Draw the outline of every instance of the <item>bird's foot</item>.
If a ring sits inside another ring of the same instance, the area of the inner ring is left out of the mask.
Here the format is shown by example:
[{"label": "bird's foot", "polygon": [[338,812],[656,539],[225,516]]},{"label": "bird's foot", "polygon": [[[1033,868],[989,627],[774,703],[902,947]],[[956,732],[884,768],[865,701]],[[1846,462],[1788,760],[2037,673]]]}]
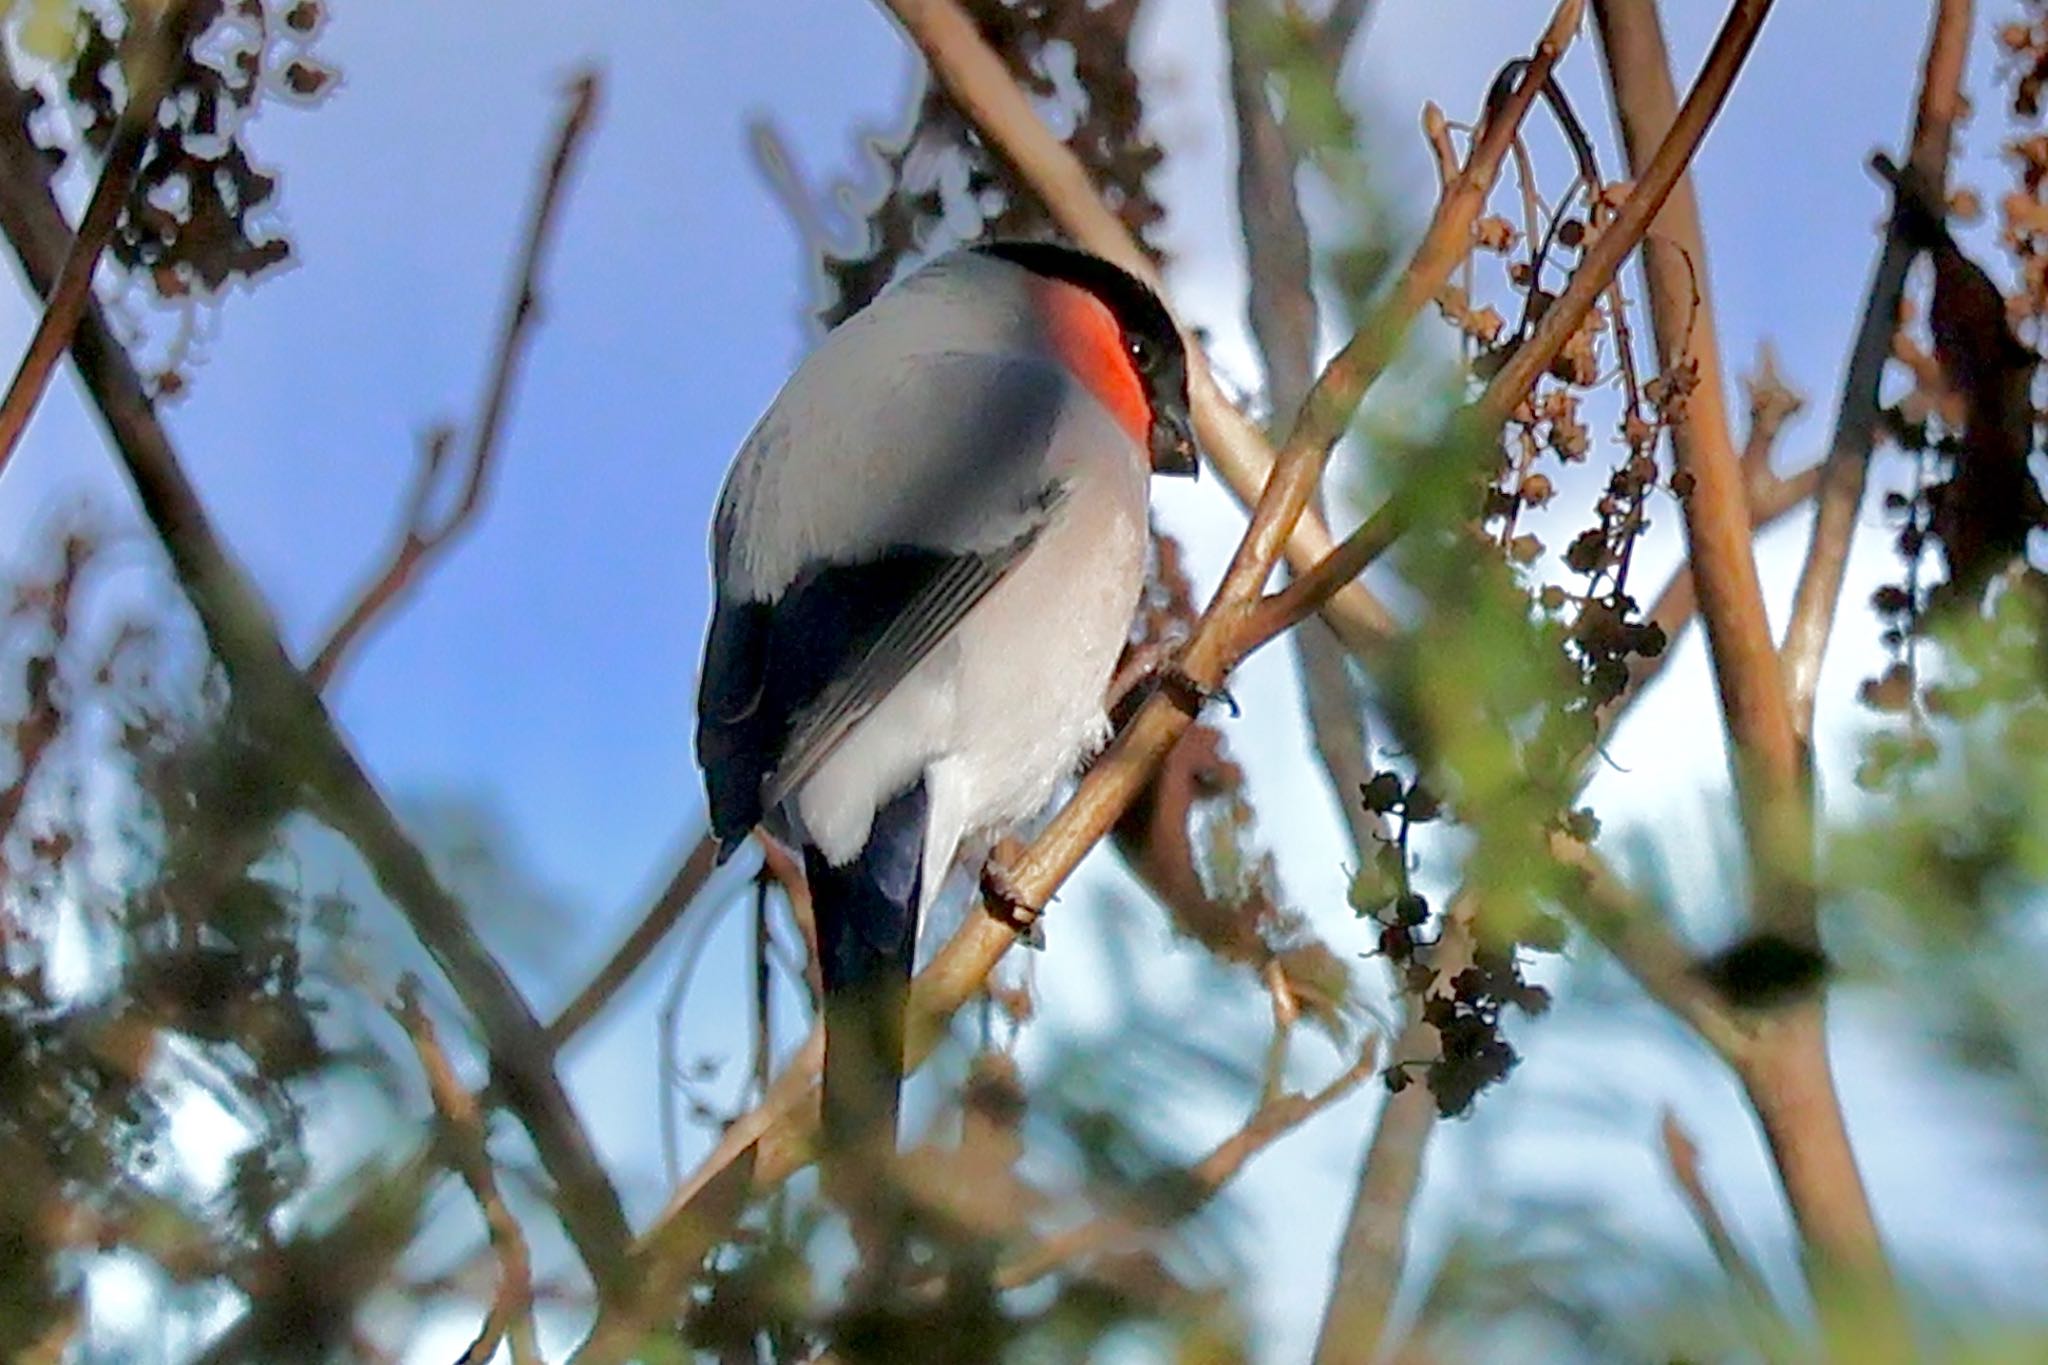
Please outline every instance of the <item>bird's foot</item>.
[{"label": "bird's foot", "polygon": [[991,916],[1011,930],[1030,948],[1043,948],[1042,908],[1031,903],[1017,886],[1011,873],[1005,865],[991,857],[983,866],[980,879],[980,887],[986,909]]},{"label": "bird's foot", "polygon": [[1237,701],[1225,686],[1205,684],[1194,678],[1177,664],[1168,664],[1157,669],[1153,676],[1153,688],[1192,719],[1197,719],[1210,702],[1220,700],[1226,705],[1233,720],[1241,714]]}]

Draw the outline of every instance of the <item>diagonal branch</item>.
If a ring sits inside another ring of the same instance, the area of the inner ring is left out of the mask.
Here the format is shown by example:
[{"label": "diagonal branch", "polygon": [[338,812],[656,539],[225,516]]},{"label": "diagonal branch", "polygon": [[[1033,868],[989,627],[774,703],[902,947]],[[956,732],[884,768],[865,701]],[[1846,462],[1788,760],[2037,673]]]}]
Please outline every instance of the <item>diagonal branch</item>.
[{"label": "diagonal branch", "polygon": [[682,918],[716,868],[717,841],[708,834],[697,837],[660,893],[654,898],[633,930],[570,1002],[546,1025],[545,1033],[550,1050],[558,1052],[604,1009]]},{"label": "diagonal branch", "polygon": [[442,1124],[442,1137],[451,1161],[484,1214],[491,1247],[500,1265],[500,1282],[484,1325],[457,1365],[481,1365],[495,1357],[498,1347],[508,1339],[513,1365],[532,1365],[538,1358],[533,1317],[534,1290],[530,1252],[523,1232],[503,1198],[488,1150],[484,1116],[474,1095],[460,1081],[419,998],[418,982],[409,976],[401,983],[395,1015],[413,1042],[427,1080],[430,1098]]},{"label": "diagonal branch", "polygon": [[9,462],[91,300],[96,268],[129,202],[141,164],[156,129],[157,116],[205,6],[185,0],[162,5],[134,5],[127,10],[129,29],[123,40],[122,74],[132,93],[123,107],[102,162],[99,176],[26,353],[0,405],[0,470]]},{"label": "diagonal branch", "polygon": [[460,490],[452,506],[437,519],[431,506],[447,465],[454,432],[444,425],[428,435],[419,456],[419,468],[404,510],[404,522],[381,570],[366,583],[304,672],[314,687],[325,688],[365,629],[402,598],[420,573],[471,525],[480,509],[490,470],[495,462],[504,415],[539,312],[538,278],[575,154],[592,121],[600,88],[596,72],[584,71],[568,85],[569,100],[532,211],[516,271],[514,289],[501,327],[482,406],[461,456]]},{"label": "diagonal branch", "polygon": [[1758,1311],[1775,1315],[1775,1303],[1765,1279],[1739,1247],[1706,1187],[1700,1168],[1697,1145],[1673,1111],[1666,1107],[1660,1120],[1660,1140],[1668,1171],[1721,1269],[1744,1301]]},{"label": "diagonal branch", "polygon": [[[1882,382],[1913,251],[1902,234],[1896,212],[1881,249],[1845,377],[1833,441],[1823,466],[1819,503],[1783,647],[1782,662],[1800,735],[1810,744],[1821,668],[1832,630],[1879,421]],[[1954,126],[1965,108],[1961,88],[1973,11],[1972,0],[1940,0],[1931,29],[1911,139],[1910,168],[1939,197],[1946,179]]]},{"label": "diagonal branch", "polygon": [[[1570,38],[1583,0],[1564,0],[1522,78],[1489,117],[1461,178],[1445,196],[1408,272],[1392,297],[1324,370],[1272,468],[1232,562],[1180,659],[1180,669],[1198,686],[1217,688],[1246,651],[1244,624],[1320,482],[1325,464],[1407,321],[1435,291],[1462,253],[1482,202],[1520,122]],[[822,1050],[816,1029],[757,1109],[739,1118],[695,1175],[680,1188],[640,1244],[633,1301],[607,1309],[574,1359],[587,1365],[619,1359],[634,1350],[645,1327],[677,1294],[725,1217],[737,1211],[748,1187],[782,1179],[804,1161],[817,1114],[812,1082]],[[1162,695],[1146,703],[1009,872],[1017,893],[1031,903],[1044,904],[1137,795],[1192,721],[1189,713]],[[1054,142],[996,56],[952,0],[889,0],[961,107],[973,118],[1007,118],[998,145],[1020,140],[1035,155]],[[914,982],[906,1059],[914,1065],[929,1053],[948,1016],[975,993],[1014,942],[1015,934],[990,916],[971,916]],[[1069,207],[1074,221],[1089,222],[1107,213],[1088,190],[1088,208]],[[1031,163],[1064,185],[1043,157]],[[1020,132],[1019,111],[1032,132]]]},{"label": "diagonal branch", "polygon": [[[1314,1094],[1284,1093],[1265,1100],[1238,1129],[1185,1171],[1186,1185],[1175,1208],[1176,1216],[1187,1217],[1220,1192],[1251,1160],[1281,1138],[1351,1094],[1374,1069],[1378,1060],[1377,1040],[1369,1037],[1352,1064]],[[999,1268],[995,1277],[998,1288],[1014,1290],[1138,1231],[1127,1220],[1104,1215],[1050,1236]]]},{"label": "diagonal branch", "polygon": [[[960,110],[1037,194],[1060,225],[1076,242],[1157,285],[1158,275],[1121,222],[1102,202],[1079,159],[1047,129],[1031,102],[955,0],[888,0],[888,6],[920,49]],[[1199,346],[1189,346],[1189,380],[1196,427],[1205,454],[1246,507],[1255,504],[1273,466],[1275,453],[1263,433],[1225,396]],[[1324,614],[1349,649],[1369,651],[1393,632],[1393,617],[1361,584],[1349,584],[1330,598]],[[1335,542],[1319,514],[1304,514],[1287,543],[1287,562],[1298,572],[1326,554]]]},{"label": "diagonal branch", "polygon": [[[1692,485],[1682,504],[1694,582],[1736,765],[1752,856],[1764,865],[1776,865],[1775,834],[1793,805],[1801,761],[1755,565],[1745,472],[1730,431],[1703,229],[1689,176],[1678,177],[1644,247],[1643,266],[1656,344],[1664,373],[1687,373],[1691,387],[1682,418],[1670,426],[1675,465]],[[1631,167],[1646,168],[1659,144],[1678,129],[1679,112],[1655,0],[1593,0],[1615,109]],[[1766,3],[1736,4],[1714,53],[1727,55],[1731,79],[1770,6]]]},{"label": "diagonal branch", "polygon": [[[460,903],[443,888],[331,721],[315,692],[287,657],[266,604],[219,539],[128,356],[95,301],[88,299],[72,341],[72,356],[87,392],[228,680],[237,712],[285,773],[300,784],[315,811],[358,850],[382,890],[407,918],[479,1025],[510,1106],[521,1116],[558,1191],[561,1216],[578,1250],[601,1281],[625,1248],[629,1234],[617,1198],[552,1067],[541,1026],[517,988],[477,938]],[[27,130],[27,98],[12,80],[0,80],[0,224],[35,291],[48,295],[74,238],[50,189],[45,164]]]}]

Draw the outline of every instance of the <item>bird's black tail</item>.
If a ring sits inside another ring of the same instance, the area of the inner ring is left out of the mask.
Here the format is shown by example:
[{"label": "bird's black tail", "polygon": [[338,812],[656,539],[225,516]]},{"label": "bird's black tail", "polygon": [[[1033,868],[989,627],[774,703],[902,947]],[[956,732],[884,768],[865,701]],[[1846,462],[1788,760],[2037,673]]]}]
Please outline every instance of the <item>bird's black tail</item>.
[{"label": "bird's black tail", "polygon": [[824,1000],[823,1125],[827,1150],[842,1155],[841,1166],[874,1178],[895,1148],[902,1077],[906,1006],[914,954],[928,803],[922,780],[879,810],[860,856],[834,868],[814,849],[806,849],[806,872],[814,909]]}]

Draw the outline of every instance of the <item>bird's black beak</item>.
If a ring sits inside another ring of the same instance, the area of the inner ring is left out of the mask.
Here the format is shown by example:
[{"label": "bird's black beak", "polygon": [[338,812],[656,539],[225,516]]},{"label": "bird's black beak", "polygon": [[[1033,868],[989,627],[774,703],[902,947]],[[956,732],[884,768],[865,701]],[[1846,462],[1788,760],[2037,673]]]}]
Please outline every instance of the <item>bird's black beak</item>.
[{"label": "bird's black beak", "polygon": [[1199,465],[1196,447],[1188,416],[1185,410],[1170,411],[1162,410],[1155,413],[1150,435],[1150,450],[1153,472],[1161,474],[1195,477],[1198,473]]}]

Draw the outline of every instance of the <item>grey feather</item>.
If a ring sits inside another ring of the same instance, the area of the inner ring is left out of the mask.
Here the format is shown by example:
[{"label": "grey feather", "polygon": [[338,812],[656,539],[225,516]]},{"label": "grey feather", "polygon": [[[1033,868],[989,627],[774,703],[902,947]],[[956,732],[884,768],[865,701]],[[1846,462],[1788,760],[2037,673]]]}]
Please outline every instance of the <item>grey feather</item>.
[{"label": "grey feather", "polygon": [[1012,569],[1030,549],[1046,519],[1051,517],[1067,494],[1056,484],[1044,490],[1037,507],[1040,520],[1008,544],[993,552],[954,559],[897,617],[849,671],[835,679],[795,723],[763,798],[764,807],[774,809],[801,785],[847,733],[904,679]]}]

